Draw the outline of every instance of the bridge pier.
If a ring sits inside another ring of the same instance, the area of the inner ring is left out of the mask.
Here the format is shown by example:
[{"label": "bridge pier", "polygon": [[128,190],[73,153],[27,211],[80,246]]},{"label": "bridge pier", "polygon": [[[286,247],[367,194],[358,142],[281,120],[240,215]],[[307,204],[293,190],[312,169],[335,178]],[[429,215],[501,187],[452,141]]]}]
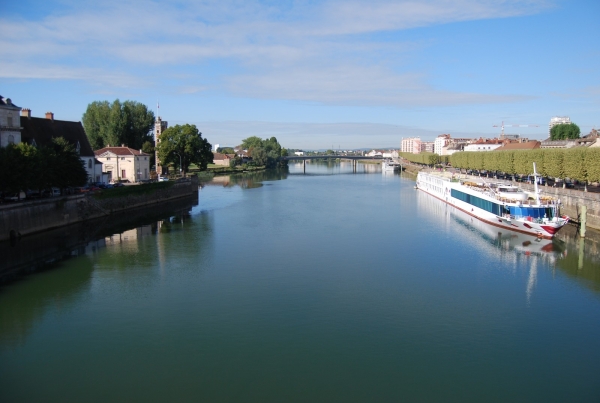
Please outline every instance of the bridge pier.
[{"label": "bridge pier", "polygon": [[306,171],[306,159],[303,159],[303,172],[305,175]]}]

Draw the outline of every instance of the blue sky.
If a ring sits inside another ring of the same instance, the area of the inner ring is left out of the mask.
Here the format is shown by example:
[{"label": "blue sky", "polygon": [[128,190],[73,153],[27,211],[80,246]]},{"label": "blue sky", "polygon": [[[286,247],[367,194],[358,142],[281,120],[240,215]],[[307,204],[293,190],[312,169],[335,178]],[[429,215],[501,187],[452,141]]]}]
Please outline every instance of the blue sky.
[{"label": "blue sky", "polygon": [[214,144],[235,145],[248,136],[276,137],[284,147],[306,149],[331,148],[398,147],[402,138],[417,136],[430,141],[443,132],[456,137],[497,137],[501,131],[493,125],[533,125],[529,127],[506,127],[506,132],[544,140],[551,116],[570,116],[584,134],[600,126],[600,37],[599,33],[600,1],[530,0],[327,1],[112,1],[46,1],[9,2],[3,3],[0,21],[3,31],[0,42],[0,94],[41,117],[48,111],[55,112],[55,119],[80,120],[88,104],[97,100],[134,100],[146,104],[171,125],[192,123]]}]

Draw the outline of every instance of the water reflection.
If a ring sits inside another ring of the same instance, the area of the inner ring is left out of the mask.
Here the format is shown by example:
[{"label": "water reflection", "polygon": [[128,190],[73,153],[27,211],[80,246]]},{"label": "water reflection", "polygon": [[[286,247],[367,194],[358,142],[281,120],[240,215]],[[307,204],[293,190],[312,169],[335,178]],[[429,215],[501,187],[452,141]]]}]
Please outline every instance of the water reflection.
[{"label": "water reflection", "polygon": [[381,164],[368,161],[357,161],[356,170],[355,170],[353,161],[347,160],[322,159],[320,160],[306,160],[306,165],[304,165],[302,161],[290,161],[289,163],[290,173],[294,175],[306,175],[310,176],[319,175],[345,174],[364,173],[381,173]]},{"label": "water reflection", "polygon": [[422,192],[416,192],[420,210],[433,217],[438,223],[442,231],[459,231],[461,237],[465,237],[470,243],[489,248],[489,253],[494,253],[502,259],[511,261],[514,267],[525,259],[529,270],[526,292],[529,300],[535,287],[537,280],[538,267],[541,262],[550,267],[557,269],[596,292],[600,292],[600,258],[598,252],[598,236],[583,239],[578,238],[576,226],[567,226],[562,229],[558,236],[551,240],[543,239],[502,229],[485,223],[463,212],[452,207],[441,201]]},{"label": "water reflection", "polygon": [[247,172],[225,175],[219,175],[214,177],[211,182],[205,184],[209,186],[216,186],[231,187],[238,186],[244,189],[250,189],[262,187],[264,182],[280,180],[285,180],[289,173],[288,167],[252,172]]},{"label": "water reflection", "polygon": [[118,214],[114,214],[106,218],[95,220],[25,237],[12,246],[9,242],[0,242],[0,282],[10,281],[25,273],[53,267],[56,263],[66,259],[92,253],[109,245],[119,245],[123,248],[136,248],[135,242],[129,242],[160,231],[168,232],[171,225],[171,220],[182,221],[189,217],[193,206],[198,205],[198,197],[196,193],[190,197],[179,199],[158,207],[145,208]]},{"label": "water reflection", "polygon": [[[22,283],[20,287],[12,287],[13,284],[6,284],[1,288],[0,319],[0,340],[4,341],[0,346],[11,347],[22,345],[36,324],[42,322],[49,314],[56,315],[66,312],[82,298],[88,298],[93,285],[94,274],[102,276],[106,273],[118,273],[116,278],[128,283],[127,273],[133,266],[138,267],[138,280],[143,277],[139,269],[146,270],[148,276],[154,275],[151,269],[158,266],[158,272],[164,275],[166,262],[173,258],[173,254],[181,253],[171,244],[184,236],[184,228],[191,220],[191,210],[198,201],[197,197],[173,202],[168,210],[144,212],[143,225],[139,225],[139,214],[132,214],[132,221],[122,217],[117,221],[114,216],[110,226],[105,222],[87,223],[83,228],[94,228],[94,231],[85,232],[79,227],[58,230],[32,237],[24,237],[22,242],[13,247],[4,249],[4,253],[15,257],[9,261],[21,258],[16,269],[3,263],[6,279]],[[210,245],[204,246],[211,233],[209,217],[197,217],[195,224],[199,230],[193,234],[198,240],[196,248],[211,251]],[[36,275],[23,277],[20,273],[37,271]],[[43,246],[36,249],[31,246],[37,242]],[[16,271],[24,266],[26,270]],[[70,237],[63,237],[69,234],[75,234]]]},{"label": "water reflection", "polygon": [[92,262],[89,258],[84,257],[78,259],[76,265],[70,264],[73,260],[67,261],[63,270],[41,273],[36,276],[28,277],[27,293],[12,293],[12,290],[3,290],[4,296],[0,305],[0,338],[3,342],[0,347],[13,347],[23,344],[35,325],[51,311],[58,315],[69,310],[72,306],[76,305],[82,296],[89,292],[92,275],[94,269]]}]

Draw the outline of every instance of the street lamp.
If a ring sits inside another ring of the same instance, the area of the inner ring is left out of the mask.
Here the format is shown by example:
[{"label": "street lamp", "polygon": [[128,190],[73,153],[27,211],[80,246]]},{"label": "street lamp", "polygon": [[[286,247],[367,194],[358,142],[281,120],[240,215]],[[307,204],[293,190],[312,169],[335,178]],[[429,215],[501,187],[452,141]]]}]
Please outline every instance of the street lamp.
[{"label": "street lamp", "polygon": [[180,174],[182,174],[182,157],[180,153],[176,151],[172,151],[179,156],[180,162]]}]

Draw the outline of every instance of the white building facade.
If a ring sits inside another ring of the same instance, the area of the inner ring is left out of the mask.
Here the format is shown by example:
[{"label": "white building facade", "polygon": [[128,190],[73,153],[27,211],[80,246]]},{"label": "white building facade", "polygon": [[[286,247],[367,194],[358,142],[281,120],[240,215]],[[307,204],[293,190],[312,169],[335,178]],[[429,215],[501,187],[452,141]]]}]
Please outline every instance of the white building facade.
[{"label": "white building facade", "polygon": [[451,138],[450,134],[440,134],[434,141],[434,151],[433,151],[435,154],[442,155],[442,151],[445,146],[450,142],[450,138]]},{"label": "white building facade", "polygon": [[107,175],[108,182],[124,181],[128,181],[133,183],[150,179],[150,155],[145,153],[140,150],[135,150],[124,146],[122,147],[106,147],[95,151],[96,158],[102,165],[102,172]]}]

